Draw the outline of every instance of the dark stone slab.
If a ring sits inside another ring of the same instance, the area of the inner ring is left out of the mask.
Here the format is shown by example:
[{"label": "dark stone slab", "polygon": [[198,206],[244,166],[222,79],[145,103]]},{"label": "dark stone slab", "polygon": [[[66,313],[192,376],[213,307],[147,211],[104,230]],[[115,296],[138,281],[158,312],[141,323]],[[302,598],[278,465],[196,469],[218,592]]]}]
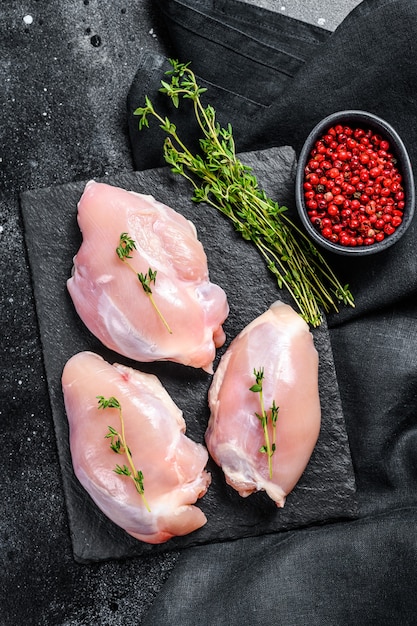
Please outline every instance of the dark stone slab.
[{"label": "dark stone slab", "polygon": [[[111,362],[121,362],[157,374],[174,400],[183,411],[189,437],[202,443],[208,417],[206,394],[212,378],[204,372],[169,363],[145,364],[133,363],[106,349],[88,331],[76,314],[66,288],[66,281],[71,272],[72,260],[81,242],[76,216],[77,204],[85,185],[83,181],[21,193],[21,203],[27,248],[32,275],[46,371],[75,560],[82,562],[95,561],[164,552],[190,546],[270,533],[338,519],[355,517],[357,512],[354,476],[326,322],[313,332],[320,357],[320,384],[322,408],[322,428],[319,440],[307,469],[282,510],[278,509],[266,495],[261,493],[242,500],[225,482],[222,473],[211,460],[209,466],[213,479],[209,492],[198,503],[209,518],[206,526],[186,537],[175,538],[160,547],[138,542],[116,526],[101,513],[78,482],[73,473],[68,441],[68,427],[61,390],[61,373],[66,360],[76,352],[87,349],[97,352]],[[205,205],[195,205],[190,200],[190,189],[186,181],[173,175],[167,168],[138,172],[124,172],[101,180],[111,184],[153,195],[194,221],[208,256],[211,279],[227,291],[231,313],[224,326],[228,343],[217,353],[219,358],[233,337],[254,318],[263,312],[276,299],[289,300],[285,292],[281,292],[254,247],[240,238],[222,215]],[[243,155],[241,159],[252,166],[262,186],[282,204],[292,206],[295,156],[291,148],[274,149]]]}]

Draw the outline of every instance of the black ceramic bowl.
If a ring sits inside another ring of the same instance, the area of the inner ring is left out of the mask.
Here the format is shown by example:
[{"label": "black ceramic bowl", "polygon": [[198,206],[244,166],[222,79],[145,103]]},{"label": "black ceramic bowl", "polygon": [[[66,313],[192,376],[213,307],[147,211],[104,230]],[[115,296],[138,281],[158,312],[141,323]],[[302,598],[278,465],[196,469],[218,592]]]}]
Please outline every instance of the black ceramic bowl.
[{"label": "black ceramic bowl", "polygon": [[[299,215],[308,234],[315,243],[332,252],[342,255],[349,255],[356,256],[373,254],[386,249],[396,243],[403,235],[409,227],[414,213],[415,201],[415,191],[413,173],[409,157],[403,142],[392,126],[382,119],[368,112],[356,110],[346,110],[329,115],[316,125],[307,138],[299,156],[296,178],[296,204]],[[365,245],[347,246],[324,237],[321,233],[319,227],[313,224],[309,216],[304,194],[305,168],[314,145],[328,130],[339,124],[353,128],[369,129],[389,142],[389,152],[396,158],[396,166],[402,176],[402,184],[405,203],[402,222],[391,235],[387,236],[381,241]]]}]

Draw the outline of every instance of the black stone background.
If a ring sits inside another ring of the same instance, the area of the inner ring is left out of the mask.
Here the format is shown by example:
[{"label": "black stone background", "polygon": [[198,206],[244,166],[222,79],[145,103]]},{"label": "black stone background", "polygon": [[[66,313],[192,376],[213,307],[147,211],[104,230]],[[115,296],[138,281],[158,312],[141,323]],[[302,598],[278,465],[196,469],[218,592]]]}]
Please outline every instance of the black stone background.
[{"label": "black stone background", "polygon": [[[146,558],[81,565],[74,561],[63,488],[33,296],[30,271],[24,243],[19,197],[20,192],[115,174],[132,167],[125,115],[126,95],[135,74],[137,56],[144,47],[164,52],[164,32],[150,0],[128,2],[107,0],[39,1],[2,0],[0,7],[1,118],[0,163],[1,168],[0,225],[1,396],[0,413],[2,428],[2,504],[0,515],[1,568],[0,623],[5,626],[20,624],[52,625],[57,624],[138,624],[176,563],[176,551]],[[22,18],[28,15],[33,17],[32,24],[26,24]]]},{"label": "black stone background", "polygon": [[[0,625],[31,625],[138,624],[176,561],[176,552],[170,553],[163,558],[151,557],[143,561],[110,562],[85,567],[74,562],[43,362],[29,269],[24,243],[19,201],[19,192],[114,173],[132,167],[126,124],[126,96],[136,70],[137,56],[143,47],[161,51],[163,38],[151,1],[69,0],[3,0],[0,4],[0,96],[1,102],[0,147],[1,166],[0,243],[1,395],[0,413],[2,434],[0,532]],[[27,15],[33,16],[33,23],[27,26],[22,19]]]}]

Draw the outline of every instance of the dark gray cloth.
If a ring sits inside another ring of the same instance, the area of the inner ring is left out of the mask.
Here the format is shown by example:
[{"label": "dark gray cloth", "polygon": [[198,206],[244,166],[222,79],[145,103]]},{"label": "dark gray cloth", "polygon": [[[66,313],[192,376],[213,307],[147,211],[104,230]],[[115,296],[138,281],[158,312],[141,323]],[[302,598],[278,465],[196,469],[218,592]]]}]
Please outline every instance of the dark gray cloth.
[{"label": "dark gray cloth", "polygon": [[[417,599],[414,588],[417,581],[415,520],[417,511],[417,267],[415,248],[417,225],[415,219],[402,242],[381,254],[356,260],[329,257],[342,279],[350,284],[356,298],[356,307],[327,317],[358,487],[359,520],[325,525],[289,533],[191,549],[183,552],[172,575],[144,621],[148,625],[159,624],[251,626],[267,623],[291,625],[416,624]],[[311,128],[325,115],[341,109],[365,109],[388,120],[401,135],[417,172],[417,125],[415,121],[417,90],[417,43],[413,28],[417,21],[417,5],[404,0],[365,0],[352,12],[332,36],[318,32],[316,39],[280,16],[236,1],[158,0],[171,37],[170,55],[189,62],[209,90],[207,98],[216,108],[221,123],[231,121],[239,149],[265,148],[274,145],[291,145],[298,151]],[[142,103],[144,92],[164,106],[164,99],[156,94],[166,62],[156,55],[145,56],[128,97],[128,120],[136,168],[156,165],[162,135],[157,129],[139,133],[131,111]]]}]

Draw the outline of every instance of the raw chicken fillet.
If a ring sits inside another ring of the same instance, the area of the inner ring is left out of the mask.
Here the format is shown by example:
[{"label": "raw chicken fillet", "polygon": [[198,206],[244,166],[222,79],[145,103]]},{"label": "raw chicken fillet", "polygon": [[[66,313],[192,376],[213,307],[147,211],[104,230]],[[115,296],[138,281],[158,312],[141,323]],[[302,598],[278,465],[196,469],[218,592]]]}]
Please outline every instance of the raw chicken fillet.
[{"label": "raw chicken fillet", "polygon": [[[215,373],[209,392],[209,404],[211,413],[206,434],[206,443],[210,453],[218,465],[222,467],[227,483],[244,496],[264,489],[278,507],[284,506],[286,497],[297,483],[306,467],[319,436],[321,416],[318,383],[318,355],[313,342],[313,338],[306,323],[291,307],[280,302],[275,302],[270,309],[249,324],[232,342],[223,356]],[[276,431],[276,449],[272,457],[272,479],[269,472],[267,454],[259,450],[266,443],[261,422],[255,415],[261,413],[259,393],[250,391],[250,387],[255,383],[254,370],[264,369],[263,390],[265,409],[268,415],[269,436],[272,441],[271,417],[269,410],[273,402],[279,407]]]},{"label": "raw chicken fillet", "polygon": [[[89,181],[78,205],[78,221],[84,241],[75,257],[72,275],[66,284],[78,314],[89,329],[105,345],[118,353],[137,361],[146,362],[161,360],[170,360],[212,372],[212,365],[216,349],[226,341],[222,325],[229,312],[225,291],[209,281],[207,259],[203,246],[197,238],[195,226],[177,212],[153,198],[101,183]],[[137,273],[146,275],[149,269],[157,272],[155,281],[151,286],[152,295],[172,333],[165,328],[138,279]],[[123,232],[135,241],[136,247],[128,260],[135,273],[115,254]]]},{"label": "raw chicken fillet", "polygon": [[[194,503],[205,494],[212,478],[205,468],[208,458],[207,449],[185,436],[185,423],[181,413],[156,376],[140,372],[118,364],[112,365],[96,354],[89,352],[80,352],[69,359],[64,368],[62,382],[66,410],[70,428],[70,447],[75,475],[97,505],[113,522],[137,539],[152,544],[164,543],[174,536],[183,536],[203,526],[207,521],[205,515]],[[143,473],[144,492],[150,511],[146,507],[131,478],[114,472],[116,465],[128,465],[125,453],[117,454],[110,447],[110,439],[106,437],[109,425],[120,431],[119,410],[112,408],[99,409],[97,396],[114,397],[120,402],[125,428],[125,441],[131,452],[136,470]]]}]

